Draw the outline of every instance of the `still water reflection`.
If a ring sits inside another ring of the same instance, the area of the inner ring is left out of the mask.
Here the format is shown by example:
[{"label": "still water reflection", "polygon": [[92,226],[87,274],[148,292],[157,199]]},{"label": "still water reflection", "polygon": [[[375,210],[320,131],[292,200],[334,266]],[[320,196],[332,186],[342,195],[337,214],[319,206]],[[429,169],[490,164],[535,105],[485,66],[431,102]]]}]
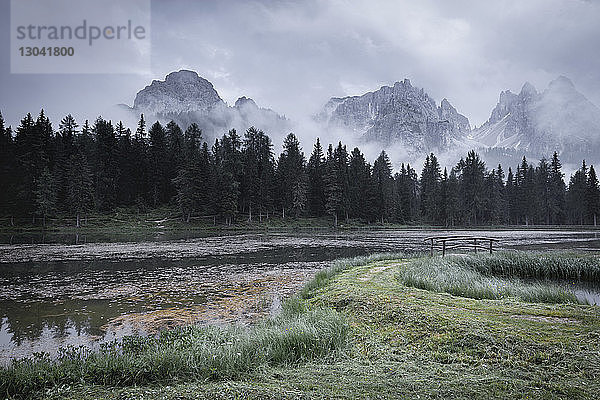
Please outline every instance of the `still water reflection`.
[{"label": "still water reflection", "polygon": [[[29,238],[12,238],[0,247],[0,363],[40,351],[55,352],[57,348],[67,345],[85,345],[96,346],[99,342],[132,333],[152,333],[167,327],[197,322],[214,323],[232,322],[248,323],[263,315],[277,312],[281,298],[293,293],[317,271],[336,258],[388,251],[418,251],[427,249],[422,239],[433,233],[423,230],[343,231],[339,232],[259,233],[222,234],[181,237],[148,238],[112,243],[100,237],[100,242],[80,244],[37,244]],[[501,238],[501,247],[509,248],[600,250],[600,236],[593,232],[495,231],[468,233]],[[75,243],[71,236],[50,240]]]}]

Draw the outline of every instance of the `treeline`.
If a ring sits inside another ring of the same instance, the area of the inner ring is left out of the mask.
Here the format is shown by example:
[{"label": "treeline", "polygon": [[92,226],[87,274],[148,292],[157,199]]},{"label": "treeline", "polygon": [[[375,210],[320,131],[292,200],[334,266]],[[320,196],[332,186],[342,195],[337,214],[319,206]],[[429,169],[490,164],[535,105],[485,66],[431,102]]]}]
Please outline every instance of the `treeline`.
[{"label": "treeline", "polygon": [[600,208],[600,189],[594,168],[583,163],[566,184],[558,155],[534,165],[524,158],[514,171],[511,167],[506,174],[501,165],[490,170],[473,150],[449,170],[441,169],[435,154],[428,155],[420,174],[407,163],[394,173],[389,157],[383,150],[372,166],[357,147],[350,152],[341,142],[324,149],[318,138],[307,161],[297,138],[291,133],[285,138],[281,154],[276,158],[270,138],[260,130],[249,128],[242,137],[233,129],[209,146],[204,140],[197,125],[192,124],[184,131],[173,121],[164,126],[157,122],[147,129],[143,114],[134,133],[120,122],[116,125],[100,117],[91,126],[87,120],[81,128],[71,115],[65,116],[55,130],[42,110],[36,119],[27,113],[15,131],[6,127],[0,114],[0,142],[1,213],[6,216],[26,216],[44,219],[57,213],[76,215],[78,227],[81,216],[91,211],[108,212],[118,207],[137,207],[141,210],[164,205],[177,206],[184,221],[190,221],[193,216],[213,216],[215,220],[230,224],[243,219],[260,221],[274,215],[289,218],[330,216],[336,226],[339,220],[357,219],[366,222],[414,224],[422,223],[446,226],[492,224],[596,224]]}]

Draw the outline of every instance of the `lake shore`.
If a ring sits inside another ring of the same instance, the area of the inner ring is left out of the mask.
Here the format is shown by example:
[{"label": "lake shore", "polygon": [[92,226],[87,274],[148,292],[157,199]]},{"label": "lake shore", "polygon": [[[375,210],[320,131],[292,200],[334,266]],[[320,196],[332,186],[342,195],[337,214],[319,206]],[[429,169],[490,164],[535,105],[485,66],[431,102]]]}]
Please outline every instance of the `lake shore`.
[{"label": "lake shore", "polygon": [[187,232],[244,232],[318,230],[377,230],[386,229],[395,230],[399,229],[414,230],[487,230],[494,231],[511,229],[528,230],[549,230],[560,231],[579,230],[600,232],[600,226],[586,225],[486,225],[464,226],[440,226],[417,223],[405,224],[373,222],[369,223],[355,219],[346,220],[340,219],[338,226],[334,226],[332,218],[322,217],[292,217],[270,216],[270,217],[254,215],[250,221],[247,216],[238,216],[234,223],[228,224],[212,216],[195,217],[189,222],[184,222],[176,210],[166,207],[143,212],[137,212],[130,209],[120,209],[111,213],[95,213],[80,217],[80,226],[77,228],[75,216],[69,215],[61,215],[47,219],[45,228],[40,219],[21,217],[16,218],[5,216],[0,218],[0,235],[7,237],[14,235],[119,235],[124,237]]},{"label": "lake shore", "polygon": [[529,303],[512,296],[495,300],[462,297],[404,286],[399,276],[407,268],[408,258],[368,258],[344,264],[334,264],[334,268],[319,273],[300,293],[299,302],[308,310],[326,309],[341,315],[349,326],[348,342],[329,354],[284,363],[268,364],[242,371],[235,377],[206,382],[181,378],[131,386],[106,386],[90,384],[58,384],[45,392],[45,399],[152,398],[170,399],[241,398],[279,399],[285,398],[449,398],[594,398],[600,390],[600,307],[570,303]]}]

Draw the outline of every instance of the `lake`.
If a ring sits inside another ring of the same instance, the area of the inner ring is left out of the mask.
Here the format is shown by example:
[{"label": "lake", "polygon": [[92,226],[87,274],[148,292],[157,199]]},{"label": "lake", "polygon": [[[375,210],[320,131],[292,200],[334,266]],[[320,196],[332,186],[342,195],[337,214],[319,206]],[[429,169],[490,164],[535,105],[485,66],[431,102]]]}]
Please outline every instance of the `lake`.
[{"label": "lake", "polygon": [[[94,347],[102,342],[134,333],[151,334],[165,328],[193,323],[233,323],[248,324],[260,317],[278,312],[282,299],[297,290],[317,271],[327,266],[332,259],[389,251],[422,251],[428,249],[422,238],[434,234],[469,234],[495,237],[501,240],[499,247],[542,250],[576,249],[583,251],[600,251],[600,232],[523,230],[499,231],[433,231],[413,229],[405,230],[308,231],[261,233],[185,233],[155,236],[128,241],[118,236],[118,242],[111,242],[109,237],[41,236],[1,237],[0,249],[0,364],[41,351],[55,354],[59,347],[84,345]],[[582,296],[590,296],[591,302],[598,298],[593,289],[579,289]]]}]

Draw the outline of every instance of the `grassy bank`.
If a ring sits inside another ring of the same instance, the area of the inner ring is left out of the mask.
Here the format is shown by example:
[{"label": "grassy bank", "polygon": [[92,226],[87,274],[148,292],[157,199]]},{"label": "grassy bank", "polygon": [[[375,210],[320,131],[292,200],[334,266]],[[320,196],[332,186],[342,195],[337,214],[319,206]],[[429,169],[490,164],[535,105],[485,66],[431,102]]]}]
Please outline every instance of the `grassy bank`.
[{"label": "grassy bank", "polygon": [[428,257],[416,259],[409,263],[396,274],[396,278],[404,285],[436,292],[441,292],[478,299],[500,299],[513,297],[525,302],[576,303],[577,299],[568,286],[554,283],[553,280],[562,280],[600,282],[600,260],[595,255],[577,255],[566,253],[512,252],[502,252],[491,255],[456,255],[443,258],[432,258]]},{"label": "grassy bank", "polygon": [[[318,274],[297,298],[288,303],[286,312],[277,320],[268,321],[249,330],[188,329],[166,333],[162,339],[131,345],[137,355],[127,365],[129,381],[122,378],[123,368],[117,364],[98,367],[97,375],[116,377],[106,383],[101,380],[60,382],[43,392],[46,399],[159,399],[223,399],[246,398],[264,399],[361,398],[481,399],[498,398],[572,398],[595,399],[600,391],[600,307],[570,303],[526,302],[518,296],[508,296],[497,299],[477,299],[407,286],[398,277],[423,261],[438,265],[441,259],[406,258],[396,255],[340,261]],[[556,261],[563,269],[584,261],[572,255],[556,254],[564,261]],[[299,326],[302,335],[286,336],[285,329],[295,321],[304,321]],[[178,361],[171,363],[161,350],[160,340],[168,344],[169,353]],[[197,358],[196,353],[214,355],[216,350],[222,359],[217,363],[208,358]],[[489,275],[485,270],[464,264],[461,268],[468,268],[484,277]],[[148,374],[136,386],[131,385],[137,374]],[[481,263],[486,256],[480,255],[465,263]],[[28,377],[42,375],[39,370],[26,371]],[[269,343],[278,343],[282,351],[270,350]],[[242,344],[235,344],[238,337],[249,338]],[[196,335],[204,338],[194,345]],[[298,352],[306,342],[313,344]],[[184,332],[201,332],[190,336]],[[67,369],[59,369],[61,377]],[[267,354],[288,354],[273,357]],[[143,350],[150,343],[150,351]]]},{"label": "grassy bank", "polygon": [[191,326],[162,332],[158,337],[127,337],[121,342],[115,341],[102,346],[100,351],[91,351],[85,348],[67,348],[54,360],[43,354],[13,363],[10,367],[0,369],[0,393],[9,397],[24,398],[39,398],[44,389],[76,383],[90,385],[135,385],[171,383],[183,380],[202,380],[233,379],[262,366],[293,365],[327,355],[345,346],[347,342],[348,327],[342,316],[334,310],[317,308],[309,310],[298,300],[292,299],[287,302],[281,315],[248,328],[236,326],[223,327],[211,326]]}]

